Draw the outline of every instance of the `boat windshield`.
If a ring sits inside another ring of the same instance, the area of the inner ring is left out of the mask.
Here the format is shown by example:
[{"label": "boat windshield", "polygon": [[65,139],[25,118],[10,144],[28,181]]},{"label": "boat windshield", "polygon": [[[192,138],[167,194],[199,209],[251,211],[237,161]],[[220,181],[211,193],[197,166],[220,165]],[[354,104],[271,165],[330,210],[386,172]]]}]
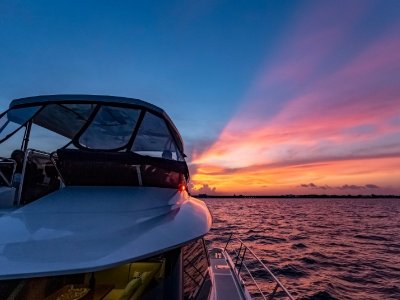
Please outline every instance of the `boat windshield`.
[{"label": "boat windshield", "polygon": [[[188,180],[189,175],[182,148],[182,142],[173,124],[163,112],[144,105],[95,101],[51,101],[43,103],[26,103],[14,106],[0,116],[0,158],[7,166],[0,165],[0,177],[5,179],[3,185],[16,188],[16,197],[22,204],[30,202],[59,187],[61,182],[65,185],[94,186],[149,186],[178,188]],[[52,187],[43,189],[47,185]]]},{"label": "boat windshield", "polygon": [[130,109],[118,107],[101,106],[95,115],[92,122],[89,123],[88,126],[79,137],[78,140],[78,144],[88,148],[97,149],[117,149],[127,145],[132,135],[134,129],[139,117],[140,111],[137,109]]},{"label": "boat windshield", "polygon": [[39,111],[40,107],[27,107],[25,108],[19,108],[13,109],[1,114],[0,121],[0,143],[6,140],[16,133],[22,127]]},{"label": "boat windshield", "polygon": [[[184,156],[177,146],[177,139],[174,135],[166,119],[161,116],[140,107],[131,107],[97,103],[51,103],[53,104],[37,105],[19,108],[12,108],[0,116],[0,143],[8,139],[20,129],[30,123],[62,136],[68,140],[65,147],[85,150],[130,151],[142,155],[182,161]],[[58,150],[51,147],[51,141],[46,140],[46,150]],[[31,139],[38,139],[43,138],[32,133]]]}]

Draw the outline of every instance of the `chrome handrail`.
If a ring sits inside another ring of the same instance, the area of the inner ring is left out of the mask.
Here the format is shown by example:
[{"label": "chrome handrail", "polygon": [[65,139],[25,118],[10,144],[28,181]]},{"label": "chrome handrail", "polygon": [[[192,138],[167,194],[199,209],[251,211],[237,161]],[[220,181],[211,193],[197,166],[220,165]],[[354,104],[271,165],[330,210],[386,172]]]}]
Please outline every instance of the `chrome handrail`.
[{"label": "chrome handrail", "polygon": [[12,159],[0,157],[0,166],[2,165],[11,164],[13,165],[12,170],[11,177],[9,180],[7,177],[0,168],[0,177],[1,177],[8,187],[11,187],[13,182],[13,178],[15,173],[16,167],[16,161]]},{"label": "chrome handrail", "polygon": [[51,161],[56,168],[57,172],[58,171],[57,167],[54,161],[53,161],[50,153],[44,151],[31,148],[28,149],[27,148],[24,157],[22,172],[21,181],[19,184],[17,202],[16,200],[16,205],[19,206],[21,205],[22,190],[23,188],[24,181],[26,170],[26,166],[28,161],[28,157],[33,153],[39,154],[46,157],[47,158],[48,157],[50,161]]},{"label": "chrome handrail", "polygon": [[65,185],[65,181],[57,165],[57,152],[55,151],[50,154],[50,159],[54,166],[63,185]]},{"label": "chrome handrail", "polygon": [[[229,255],[227,248],[232,241],[236,241],[240,243],[239,251],[235,249],[230,250],[235,254],[236,260],[234,263],[231,259],[232,267],[238,276],[240,275],[243,265],[252,282],[256,287],[258,291],[261,295],[263,299],[267,300],[272,300],[276,295],[278,290],[281,289],[285,296],[290,300],[294,300],[293,296],[290,293],[273,273],[261,260],[241,239],[230,234],[229,238],[224,248],[224,252],[225,252]],[[262,290],[256,280],[247,266],[245,261],[246,253],[250,253],[251,255],[262,267],[271,277],[275,283],[275,285],[272,292],[268,294]]]}]

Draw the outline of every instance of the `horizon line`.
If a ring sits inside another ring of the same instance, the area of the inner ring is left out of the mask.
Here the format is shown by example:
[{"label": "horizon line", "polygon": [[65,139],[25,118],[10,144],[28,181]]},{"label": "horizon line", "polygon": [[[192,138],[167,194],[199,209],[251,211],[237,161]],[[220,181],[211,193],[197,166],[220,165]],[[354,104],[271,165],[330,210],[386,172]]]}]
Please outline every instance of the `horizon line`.
[{"label": "horizon line", "polygon": [[386,194],[370,194],[348,195],[324,194],[305,194],[297,195],[293,194],[279,195],[246,195],[242,194],[238,195],[235,194],[231,195],[218,195],[202,194],[203,193],[195,195],[190,195],[197,198],[389,198],[400,199],[400,195]]}]

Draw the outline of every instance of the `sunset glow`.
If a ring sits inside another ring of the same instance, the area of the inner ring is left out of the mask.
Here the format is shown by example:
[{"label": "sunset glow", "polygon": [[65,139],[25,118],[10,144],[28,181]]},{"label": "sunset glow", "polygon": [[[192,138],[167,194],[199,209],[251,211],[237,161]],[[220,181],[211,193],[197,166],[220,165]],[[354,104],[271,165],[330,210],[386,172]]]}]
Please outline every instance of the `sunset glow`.
[{"label": "sunset glow", "polygon": [[12,99],[45,94],[90,94],[124,96],[141,99],[160,107],[170,116],[184,140],[193,193],[224,194],[250,193],[267,195],[299,193],[360,194],[400,194],[400,180],[398,164],[400,157],[400,0],[255,1],[185,1],[169,2],[123,1],[115,5],[90,1],[77,7],[68,1],[54,3],[7,1],[0,7],[1,28],[0,109],[4,111]]},{"label": "sunset glow", "polygon": [[[305,194],[309,193],[344,194],[400,193],[400,22],[393,23],[385,27],[379,35],[360,41],[357,29],[366,21],[373,7],[350,7],[344,15],[331,5],[324,3],[294,22],[292,30],[279,48],[283,50],[271,58],[267,58],[237,112],[225,127],[216,141],[205,151],[193,154],[194,192],[206,191],[203,187],[215,189],[222,194],[239,193],[268,194]],[[340,15],[343,21],[339,23],[333,20]]]}]

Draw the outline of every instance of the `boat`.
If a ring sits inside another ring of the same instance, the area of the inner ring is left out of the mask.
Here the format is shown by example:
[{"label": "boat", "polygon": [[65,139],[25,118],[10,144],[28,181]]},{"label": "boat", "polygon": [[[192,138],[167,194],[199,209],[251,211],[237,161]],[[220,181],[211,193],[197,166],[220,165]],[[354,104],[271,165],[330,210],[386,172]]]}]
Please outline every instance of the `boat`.
[{"label": "boat", "polygon": [[[241,245],[234,264],[227,247],[208,250],[204,237],[212,226],[211,214],[203,201],[193,198],[188,191],[189,171],[186,163],[182,138],[170,118],[161,108],[141,100],[122,97],[91,95],[44,95],[13,100],[6,111],[0,115],[0,299],[76,299],[130,299],[252,299],[244,284],[242,268],[247,247]],[[278,287],[291,297],[278,280]]]}]

